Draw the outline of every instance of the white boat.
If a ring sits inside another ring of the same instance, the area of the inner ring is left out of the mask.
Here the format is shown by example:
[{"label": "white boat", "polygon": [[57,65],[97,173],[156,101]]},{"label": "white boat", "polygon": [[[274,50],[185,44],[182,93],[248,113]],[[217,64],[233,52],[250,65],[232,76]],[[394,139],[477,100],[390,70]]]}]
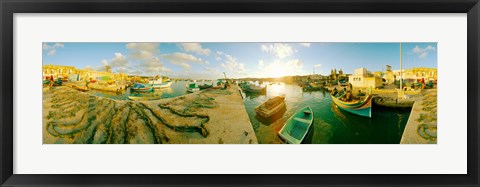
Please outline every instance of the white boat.
[{"label": "white boat", "polygon": [[186,85],[187,91],[191,93],[195,92],[200,91],[200,88],[194,83],[190,83]]},{"label": "white boat", "polygon": [[171,86],[173,82],[171,82],[171,81],[167,79],[168,80],[164,82],[162,77],[157,76],[157,79],[155,80],[150,80],[148,84],[152,85],[152,87],[156,89],[167,88]]}]

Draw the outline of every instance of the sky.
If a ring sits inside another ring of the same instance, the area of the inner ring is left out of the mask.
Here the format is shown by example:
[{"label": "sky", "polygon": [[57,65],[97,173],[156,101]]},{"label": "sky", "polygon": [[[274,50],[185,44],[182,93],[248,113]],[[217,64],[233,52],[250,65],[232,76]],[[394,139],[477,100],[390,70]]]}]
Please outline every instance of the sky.
[{"label": "sky", "polygon": [[[363,67],[372,72],[379,71],[385,71],[387,65],[391,65],[393,70],[400,70],[400,43],[61,43],[57,43],[43,43],[43,64],[66,65],[82,69],[89,68],[95,70],[104,70],[106,65],[111,66],[113,72],[148,76],[159,75],[177,78],[208,79],[215,79],[224,77],[223,72],[230,78],[261,77],[277,77],[293,75],[305,75],[314,73],[329,76],[331,69],[342,70],[347,74],[353,74],[354,70]],[[403,70],[415,67],[437,67],[437,43],[402,43]]]}]

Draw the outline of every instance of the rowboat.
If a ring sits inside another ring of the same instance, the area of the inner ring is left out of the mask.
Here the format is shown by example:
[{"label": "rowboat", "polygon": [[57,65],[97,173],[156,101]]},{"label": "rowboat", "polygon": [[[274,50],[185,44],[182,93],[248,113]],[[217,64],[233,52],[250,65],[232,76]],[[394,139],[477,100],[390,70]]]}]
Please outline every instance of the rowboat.
[{"label": "rowboat", "polygon": [[374,98],[373,99],[373,103],[376,105],[384,107],[399,108],[409,108],[413,107],[414,102],[413,100],[403,99],[397,99],[382,97],[376,97]]},{"label": "rowboat", "polygon": [[271,98],[265,102],[255,108],[255,112],[260,116],[264,118],[268,118],[273,115],[280,111],[282,108],[286,106],[284,100],[285,102],[285,97],[283,96],[278,96]]},{"label": "rowboat", "polygon": [[340,98],[341,98],[346,94],[343,94],[338,98],[332,95],[331,96],[333,102],[341,109],[348,112],[358,115],[366,117],[371,117],[372,97],[372,95],[367,95],[364,99],[356,101],[350,102],[346,102],[339,99]]},{"label": "rowboat", "polygon": [[128,99],[137,101],[141,101],[156,100],[161,99],[161,93],[159,94],[152,95],[148,94],[132,94],[128,96]]},{"label": "rowboat", "polygon": [[314,120],[314,116],[313,112],[311,108],[307,106],[307,107],[302,108],[289,118],[278,134],[283,139],[288,143],[293,144],[299,144],[303,141],[307,134]]},{"label": "rowboat", "polygon": [[245,92],[254,93],[265,93],[266,91],[266,86],[263,87],[249,84],[245,87]]},{"label": "rowboat", "polygon": [[135,83],[131,88],[132,91],[139,92],[152,92],[154,90],[153,87],[144,85],[142,84]]},{"label": "rowboat", "polygon": [[202,90],[207,89],[212,87],[214,85],[205,84],[203,85],[198,85],[199,89]]},{"label": "rowboat", "polygon": [[195,83],[191,83],[187,85],[187,91],[191,93],[196,92],[200,90],[199,86],[198,88],[197,85]]}]

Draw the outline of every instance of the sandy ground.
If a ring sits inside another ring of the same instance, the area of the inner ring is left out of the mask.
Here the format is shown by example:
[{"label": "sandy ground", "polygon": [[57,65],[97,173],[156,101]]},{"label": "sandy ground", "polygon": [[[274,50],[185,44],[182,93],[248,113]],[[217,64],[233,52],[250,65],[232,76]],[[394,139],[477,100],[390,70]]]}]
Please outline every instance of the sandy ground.
[{"label": "sandy ground", "polygon": [[428,89],[424,91],[423,97],[418,97],[415,102],[403,133],[402,138],[400,144],[437,144],[437,89]]},{"label": "sandy ground", "polygon": [[137,144],[167,143],[176,144],[254,144],[258,143],[255,134],[244,107],[242,99],[237,87],[233,87],[227,90],[207,90],[174,98],[165,99],[154,101],[121,101],[89,95],[88,91],[84,93],[68,87],[43,87],[43,143],[48,144],[60,143]]}]

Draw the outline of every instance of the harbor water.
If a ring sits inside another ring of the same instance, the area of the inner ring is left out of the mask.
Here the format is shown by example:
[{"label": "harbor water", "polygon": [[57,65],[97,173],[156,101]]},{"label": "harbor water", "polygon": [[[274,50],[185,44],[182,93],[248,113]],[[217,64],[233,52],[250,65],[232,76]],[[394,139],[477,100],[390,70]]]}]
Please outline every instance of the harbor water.
[{"label": "harbor water", "polygon": [[[290,116],[302,107],[309,106],[313,109],[314,115],[314,122],[307,135],[303,143],[324,144],[398,144],[400,140],[407,121],[410,114],[410,109],[399,109],[377,108],[373,105],[371,118],[363,117],[343,111],[333,104],[328,91],[305,91],[299,86],[295,84],[275,83],[267,86],[267,92],[264,94],[255,94],[245,93],[244,104],[259,143],[267,144],[278,143],[282,143],[278,133]],[[188,94],[186,87],[187,81],[174,81],[170,88],[157,89],[153,92],[149,93],[139,93],[131,92],[129,87],[126,91],[120,93],[116,93],[92,90],[88,93],[98,96],[121,100],[128,100],[128,96],[138,94],[149,96],[162,96],[159,98],[170,98]],[[285,95],[285,99],[286,107],[276,114],[268,119],[264,119],[258,116],[253,109],[273,96]],[[204,84],[204,82],[197,82],[197,84]],[[205,82],[210,85],[213,82]]]},{"label": "harbor water", "polygon": [[[128,96],[132,95],[139,96],[153,97],[160,96],[160,98],[170,98],[179,96],[184,95],[188,93],[187,91],[186,84],[190,82],[186,81],[174,81],[171,86],[167,88],[155,89],[154,88],[154,92],[132,92],[129,86],[124,92],[118,93],[109,92],[96,90],[89,90],[89,94],[90,93],[97,96],[109,98],[119,100],[128,100]],[[207,84],[211,84],[214,82],[196,82],[198,86],[199,85]]]},{"label": "harbor water", "polygon": [[[327,91],[303,91],[300,86],[281,83],[267,85],[267,93],[262,95],[246,93],[244,104],[256,134],[259,143],[269,144],[274,143],[283,143],[277,134],[291,115],[303,107],[308,106],[312,108],[314,115],[314,122],[303,143],[322,144],[397,144],[399,143],[410,113],[410,109],[398,109],[382,108],[373,106],[371,118],[360,116],[343,111],[333,104],[330,96]],[[268,119],[264,119],[256,115],[254,108],[272,97],[281,95],[285,95],[286,108],[275,115]]]}]

